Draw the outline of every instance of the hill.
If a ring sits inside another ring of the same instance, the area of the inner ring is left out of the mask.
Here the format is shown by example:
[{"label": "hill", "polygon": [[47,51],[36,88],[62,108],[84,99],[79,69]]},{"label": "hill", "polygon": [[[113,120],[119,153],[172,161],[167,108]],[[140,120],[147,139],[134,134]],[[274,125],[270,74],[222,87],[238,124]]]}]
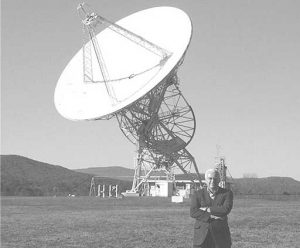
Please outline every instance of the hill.
[{"label": "hill", "polygon": [[[97,179],[96,184],[100,184],[113,185],[118,184],[121,192],[131,188],[131,183],[133,178],[134,170],[118,166],[114,167],[100,167],[81,169],[74,171],[60,166],[48,164],[17,155],[1,155],[1,195],[6,195],[15,196],[19,195],[36,196],[63,195],[73,194],[78,195],[88,195],[89,193],[91,179],[93,175],[101,176]],[[233,190],[235,194],[251,194],[255,195],[282,194],[295,194],[300,195],[300,182],[288,177],[269,177],[265,178],[243,178],[233,179]],[[186,179],[184,175],[176,175],[176,179]]]},{"label": "hill", "polygon": [[[60,166],[48,164],[17,155],[1,155],[1,195],[18,196],[18,195],[27,196],[38,196],[61,195],[75,194],[76,195],[89,195],[90,184],[92,176],[91,174],[76,172]],[[130,188],[131,184],[128,182],[110,178],[102,177],[97,179],[97,184],[102,184],[113,185],[118,184],[120,191],[124,191]]]},{"label": "hill", "polygon": [[132,181],[134,174],[134,169],[125,168],[120,166],[114,166],[110,167],[94,167],[82,169],[77,169],[73,171],[84,173],[100,176],[105,177],[130,181]]},{"label": "hill", "polygon": [[[231,179],[232,183],[233,183],[232,188],[235,194],[243,194],[247,195],[251,194],[258,195],[279,194],[277,195],[286,194],[300,194],[300,182],[288,177],[267,177],[265,178],[241,178]],[[114,167],[97,167],[93,168],[81,169],[75,170],[81,172],[86,173],[118,179],[120,179],[132,181],[134,170],[118,166]],[[177,180],[186,180],[189,178],[184,174],[179,174],[175,176]],[[201,174],[201,178],[204,179],[204,174]],[[192,177],[196,178],[195,173]]]},{"label": "hill", "polygon": [[244,178],[234,179],[233,182],[234,183],[233,188],[234,193],[239,194],[259,194],[264,195],[273,194],[277,195],[284,194],[288,195],[291,194],[295,194],[300,195],[300,182],[288,177],[267,177],[265,178]]}]

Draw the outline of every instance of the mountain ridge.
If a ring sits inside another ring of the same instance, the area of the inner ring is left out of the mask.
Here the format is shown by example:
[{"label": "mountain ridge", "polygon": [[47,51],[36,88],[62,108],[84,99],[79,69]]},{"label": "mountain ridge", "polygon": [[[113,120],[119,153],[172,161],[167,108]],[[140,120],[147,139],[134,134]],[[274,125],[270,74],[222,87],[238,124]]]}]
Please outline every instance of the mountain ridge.
[{"label": "mountain ridge", "polygon": [[[18,155],[1,155],[1,195],[34,195],[38,196],[75,194],[78,195],[88,195],[90,186],[91,178],[96,175],[98,184],[118,184],[121,192],[130,189],[135,169],[131,169],[120,166],[92,167],[81,169],[71,170],[59,165],[53,165]],[[300,182],[290,177],[276,177],[272,176],[263,178],[239,178],[233,179],[233,185],[232,189],[235,194],[295,194],[300,195]],[[177,178],[180,179],[183,174],[179,174]]]},{"label": "mountain ridge", "polygon": [[[74,171],[58,165],[53,165],[18,155],[1,155],[1,195],[29,195],[38,196],[61,195],[75,194],[76,195],[87,195],[89,194],[91,179],[94,175]],[[130,183],[120,180],[105,177],[101,177],[96,179],[99,184],[120,185],[119,189],[123,191],[130,187]]]},{"label": "mountain ridge", "polygon": [[[232,181],[232,191],[236,194],[262,194],[260,195],[269,194],[293,194],[300,195],[300,182],[290,177],[269,176],[271,177],[255,178],[234,178],[228,181]],[[134,169],[131,169],[118,166],[116,167],[96,167],[84,169],[80,169],[74,170],[86,173],[92,173],[95,175],[108,177],[118,179],[123,178],[121,179],[132,181],[134,173]],[[179,180],[187,179],[186,175],[182,174],[179,174],[174,177]],[[120,171],[116,174],[116,168],[121,168],[125,172],[123,175]],[[204,179],[204,174],[200,174],[202,179]],[[193,176],[196,178],[196,175]]]},{"label": "mountain ridge", "polygon": [[74,171],[84,173],[107,177],[114,178],[124,178],[124,180],[129,180],[131,181],[134,175],[134,169],[127,168],[120,166],[107,166],[103,167],[92,167],[80,169],[74,169]]}]

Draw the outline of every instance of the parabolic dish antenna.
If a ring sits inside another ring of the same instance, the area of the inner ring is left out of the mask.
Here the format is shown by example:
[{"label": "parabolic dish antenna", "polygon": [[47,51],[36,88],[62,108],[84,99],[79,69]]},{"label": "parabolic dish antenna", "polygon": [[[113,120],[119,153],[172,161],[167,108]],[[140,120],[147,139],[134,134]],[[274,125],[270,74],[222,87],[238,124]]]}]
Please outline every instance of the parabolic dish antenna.
[{"label": "parabolic dish antenna", "polygon": [[[179,89],[179,80],[177,76],[177,71],[182,62],[191,38],[192,30],[191,20],[183,11],[172,7],[158,7],[140,11],[114,23],[93,12],[84,4],[80,4],[77,9],[81,17],[86,38],[82,49],[73,57],[64,70],[58,81],[54,97],[55,106],[60,114],[69,120],[93,120],[117,118],[121,130],[126,137],[137,146],[137,153],[133,183],[130,193],[138,193],[142,195],[149,195],[149,180],[152,172],[164,170],[169,180],[174,180],[174,170],[178,169],[189,177],[195,187],[197,178],[201,186],[200,175],[193,156],[185,149],[195,134],[195,120],[194,113]],[[99,25],[106,26],[98,35],[96,30]]]},{"label": "parabolic dish antenna", "polygon": [[[191,21],[186,13],[174,7],[157,7],[137,12],[111,25],[108,21],[97,18],[109,26],[99,33],[82,48],[76,54],[66,66],[58,81],[55,93],[55,105],[59,113],[67,119],[76,120],[87,120],[98,119],[117,112],[140,98],[159,84],[176,66],[183,56],[189,44],[192,31]],[[98,54],[94,51],[88,51],[89,47],[94,45],[99,43]],[[99,64],[102,57],[105,66]],[[105,73],[100,73],[100,65]],[[121,28],[125,28],[125,32]]]}]

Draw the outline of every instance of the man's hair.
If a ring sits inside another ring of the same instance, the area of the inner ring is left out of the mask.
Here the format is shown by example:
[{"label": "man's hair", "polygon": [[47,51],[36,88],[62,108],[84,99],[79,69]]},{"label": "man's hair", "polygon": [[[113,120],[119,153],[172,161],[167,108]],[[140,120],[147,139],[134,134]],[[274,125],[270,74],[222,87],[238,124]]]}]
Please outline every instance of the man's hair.
[{"label": "man's hair", "polygon": [[206,169],[205,176],[205,180],[207,178],[208,174],[212,173],[216,173],[214,174],[217,175],[219,179],[220,177],[220,175],[218,170],[216,169],[208,169],[207,171]]}]

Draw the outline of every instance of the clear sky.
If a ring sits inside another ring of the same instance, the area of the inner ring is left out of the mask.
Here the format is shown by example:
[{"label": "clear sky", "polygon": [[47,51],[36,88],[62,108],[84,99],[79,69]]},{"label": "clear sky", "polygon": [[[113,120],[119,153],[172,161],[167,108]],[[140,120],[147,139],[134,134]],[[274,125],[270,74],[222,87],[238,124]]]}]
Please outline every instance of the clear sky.
[{"label": "clear sky", "polygon": [[[201,173],[213,166],[217,150],[216,145],[221,145],[221,154],[225,156],[232,177],[242,177],[244,173],[256,173],[259,177],[272,176],[287,176],[300,180],[300,97],[300,0],[254,0],[250,1],[232,0],[225,1],[197,0],[115,0],[88,0],[87,2],[100,14],[110,20],[116,21],[137,11],[156,6],[171,6],[180,8],[189,15],[193,23],[193,37],[184,62],[178,74],[181,81],[180,88],[195,112],[197,125],[196,134],[187,148],[195,158]],[[72,122],[61,117],[56,110],[53,101],[54,90],[58,79],[67,63],[82,46],[82,27],[76,11],[79,0],[2,0],[1,8],[1,154],[16,154],[71,169],[106,166],[121,166],[132,168],[135,148],[122,134],[115,119],[106,121]]]}]

